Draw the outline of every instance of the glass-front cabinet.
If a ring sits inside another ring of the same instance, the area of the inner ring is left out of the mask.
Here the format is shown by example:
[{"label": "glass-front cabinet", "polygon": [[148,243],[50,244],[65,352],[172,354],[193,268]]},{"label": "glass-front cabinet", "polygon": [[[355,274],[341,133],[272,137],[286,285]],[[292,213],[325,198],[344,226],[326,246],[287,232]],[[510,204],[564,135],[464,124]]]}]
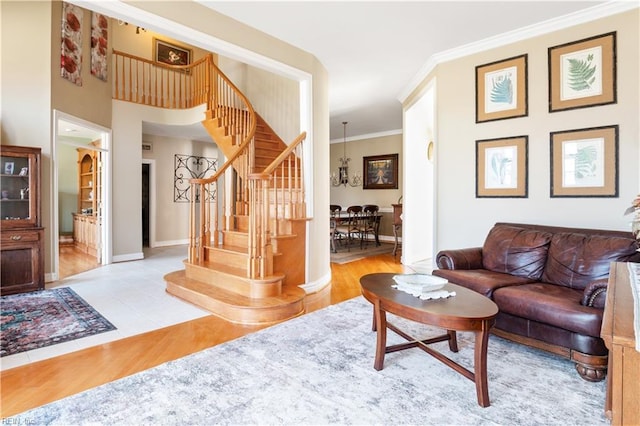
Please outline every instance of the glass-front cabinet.
[{"label": "glass-front cabinet", "polygon": [[41,226],[40,204],[41,200],[40,187],[41,165],[40,148],[0,145],[0,295],[11,294],[44,289],[44,230]]},{"label": "glass-front cabinet", "polygon": [[2,151],[0,159],[0,218],[3,228],[21,228],[31,226],[39,226],[39,187],[40,149],[24,148],[20,147],[2,146]]}]

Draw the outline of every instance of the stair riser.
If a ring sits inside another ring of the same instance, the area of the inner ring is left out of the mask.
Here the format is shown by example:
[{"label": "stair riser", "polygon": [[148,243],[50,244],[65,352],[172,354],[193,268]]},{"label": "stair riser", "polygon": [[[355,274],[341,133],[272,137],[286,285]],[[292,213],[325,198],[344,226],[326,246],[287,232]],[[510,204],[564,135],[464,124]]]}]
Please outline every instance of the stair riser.
[{"label": "stair riser", "polygon": [[186,274],[187,278],[202,282],[212,286],[250,298],[256,298],[275,297],[280,295],[282,290],[282,280],[278,279],[272,282],[260,281],[260,282],[251,280],[245,277],[241,277],[223,273],[213,269],[186,263]]},{"label": "stair riser", "polygon": [[228,266],[244,270],[246,271],[248,267],[248,253],[240,253],[229,251],[223,250],[213,247],[205,247],[205,259],[212,262],[228,265]]},{"label": "stair riser", "polygon": [[228,232],[224,231],[223,242],[226,245],[240,247],[248,247],[248,233],[242,233],[230,231]]},{"label": "stair riser", "polygon": [[236,305],[214,298],[205,296],[201,294],[182,287],[167,283],[167,292],[173,295],[200,307],[228,321],[243,324],[257,324],[274,323],[290,319],[300,315],[304,312],[304,299],[290,303],[276,306],[271,306],[260,308],[241,306]]}]

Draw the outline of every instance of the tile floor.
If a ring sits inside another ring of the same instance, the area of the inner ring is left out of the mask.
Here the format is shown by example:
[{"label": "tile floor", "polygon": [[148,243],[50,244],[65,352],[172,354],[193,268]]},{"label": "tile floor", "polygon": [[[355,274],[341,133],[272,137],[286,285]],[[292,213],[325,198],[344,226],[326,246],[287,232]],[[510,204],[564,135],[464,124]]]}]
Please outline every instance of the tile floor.
[{"label": "tile floor", "polygon": [[0,371],[76,351],[88,347],[105,343],[206,316],[207,312],[166,293],[163,277],[166,273],[184,268],[183,261],[187,256],[187,245],[144,249],[145,260],[117,263],[104,266],[69,277],[62,280],[46,284],[46,288],[70,287],[114,325],[117,330],[0,358]]}]

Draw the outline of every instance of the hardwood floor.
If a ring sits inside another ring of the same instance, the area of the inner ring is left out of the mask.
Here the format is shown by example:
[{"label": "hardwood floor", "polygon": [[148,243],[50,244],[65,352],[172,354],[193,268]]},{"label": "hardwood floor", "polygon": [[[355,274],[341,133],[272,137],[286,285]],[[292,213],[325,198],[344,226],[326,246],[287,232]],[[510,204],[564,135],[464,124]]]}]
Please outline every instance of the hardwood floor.
[{"label": "hardwood floor", "polygon": [[96,268],[100,266],[98,260],[95,256],[91,256],[78,250],[71,244],[60,244],[59,249],[59,280],[89,270]]},{"label": "hardwood floor", "polygon": [[[0,418],[7,417],[118,379],[259,330],[268,326],[246,326],[230,323],[214,316],[208,316],[199,319],[53,358],[0,372],[1,404]],[[365,274],[377,272],[409,273],[413,271],[399,263],[399,259],[388,254],[376,256],[345,264],[331,264],[332,280],[330,292],[312,297],[307,309],[307,313],[360,295],[359,278]]]}]

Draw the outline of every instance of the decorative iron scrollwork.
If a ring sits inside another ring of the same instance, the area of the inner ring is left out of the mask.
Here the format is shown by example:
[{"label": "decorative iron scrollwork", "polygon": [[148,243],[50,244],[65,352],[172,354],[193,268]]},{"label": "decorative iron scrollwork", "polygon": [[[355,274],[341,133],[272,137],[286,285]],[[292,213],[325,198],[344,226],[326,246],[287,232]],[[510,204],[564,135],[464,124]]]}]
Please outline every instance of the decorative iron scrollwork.
[{"label": "decorative iron scrollwork", "polygon": [[[191,193],[191,187],[188,179],[208,177],[217,170],[218,159],[197,156],[176,154],[174,156],[174,202],[190,202],[193,197]],[[215,190],[208,185],[205,188],[205,202],[213,202],[216,197]],[[195,197],[196,202],[200,202],[200,194],[196,192]]]}]

